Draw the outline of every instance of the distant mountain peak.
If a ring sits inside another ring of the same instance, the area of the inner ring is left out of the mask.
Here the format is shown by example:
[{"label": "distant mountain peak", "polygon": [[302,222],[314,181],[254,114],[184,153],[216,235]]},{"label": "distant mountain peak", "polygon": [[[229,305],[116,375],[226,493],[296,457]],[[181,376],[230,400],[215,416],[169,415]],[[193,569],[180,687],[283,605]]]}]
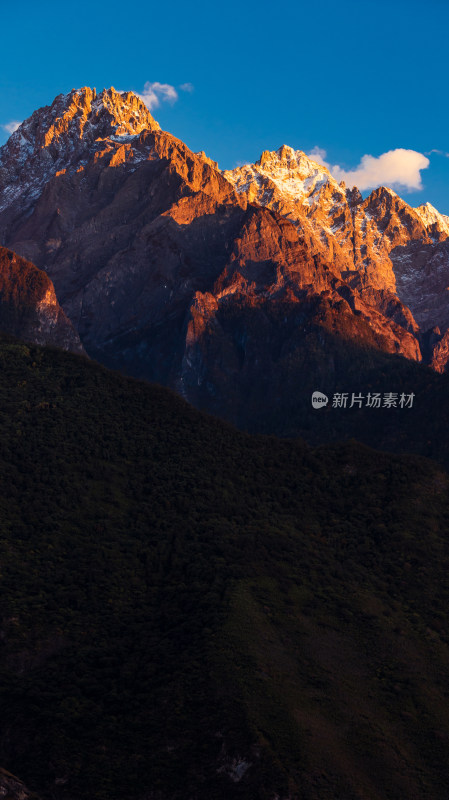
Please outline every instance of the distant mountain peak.
[{"label": "distant mountain peak", "polygon": [[427,229],[433,229],[437,232],[444,233],[449,235],[449,217],[438,212],[430,202],[422,204],[414,209],[418,214],[424,223]]},{"label": "distant mountain peak", "polygon": [[239,193],[245,193],[250,190],[249,200],[258,202],[262,205],[266,205],[268,200],[278,193],[283,197],[301,203],[315,203],[321,195],[322,190],[328,187],[339,195],[344,196],[344,191],[326,168],[310,158],[302,151],[284,144],[275,151],[264,151],[254,164],[249,164],[224,172],[224,176],[231,182]]}]

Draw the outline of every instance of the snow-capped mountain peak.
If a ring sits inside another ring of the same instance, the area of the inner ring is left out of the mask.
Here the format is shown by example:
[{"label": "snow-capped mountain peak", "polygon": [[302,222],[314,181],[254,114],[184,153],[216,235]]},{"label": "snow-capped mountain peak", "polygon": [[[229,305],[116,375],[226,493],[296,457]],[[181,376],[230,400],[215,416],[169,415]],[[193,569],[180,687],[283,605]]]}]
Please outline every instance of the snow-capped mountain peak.
[{"label": "snow-capped mountain peak", "polygon": [[[225,177],[233,184],[238,192],[247,192],[252,186],[251,198],[265,204],[269,194],[276,190],[281,193],[283,197],[298,202],[310,204],[317,201],[322,189],[328,185],[343,197],[344,191],[326,168],[310,158],[302,150],[296,150],[285,144],[275,151],[264,151],[258,160],[252,165],[247,165],[223,172]],[[260,196],[260,190],[263,186],[263,196]]]},{"label": "snow-capped mountain peak", "polygon": [[428,230],[432,231],[432,230],[449,235],[449,217],[440,213],[428,201],[414,209],[420,217]]},{"label": "snow-capped mountain peak", "polygon": [[0,211],[21,198],[22,204],[32,204],[50,178],[61,172],[74,172],[92,158],[106,140],[126,141],[146,130],[159,130],[159,125],[153,118],[142,100],[132,92],[118,92],[112,87],[98,94],[88,86],[57,96],[51,105],[39,109],[21,124],[0,150]]},{"label": "snow-capped mountain peak", "polygon": [[160,129],[140,97],[132,92],[118,92],[112,87],[104,90],[97,95],[95,88],[84,87],[80,89],[73,89],[68,93],[57,96],[51,105],[37,110],[26,120],[19,127],[12,135],[4,147],[0,149],[0,163],[3,162],[12,148],[23,148],[27,153],[48,147],[54,155],[54,150],[63,149],[68,140],[85,139],[92,142],[93,137],[102,139],[112,135],[135,135],[146,129]]}]

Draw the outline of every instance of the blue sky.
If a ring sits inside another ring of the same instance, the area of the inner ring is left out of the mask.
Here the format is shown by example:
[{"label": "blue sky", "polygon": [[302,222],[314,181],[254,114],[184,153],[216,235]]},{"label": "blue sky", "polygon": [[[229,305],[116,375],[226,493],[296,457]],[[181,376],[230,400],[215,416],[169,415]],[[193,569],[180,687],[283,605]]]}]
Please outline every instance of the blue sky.
[{"label": "blue sky", "polygon": [[[142,91],[147,81],[173,85],[179,98],[174,103],[163,101],[152,112],[163,128],[183,139],[193,150],[204,150],[224,168],[256,160],[264,149],[276,149],[284,143],[309,152],[316,148],[326,151],[326,161],[346,172],[355,171],[364,155],[378,156],[399,149],[424,154],[430,165],[421,171],[422,190],[393,187],[413,205],[428,201],[449,215],[449,115],[447,99],[447,37],[449,6],[444,0],[355,2],[351,0],[311,2],[260,3],[230,0],[225,5],[202,2],[101,2],[80,0],[75,4],[21,0],[20,4],[2,3],[2,37],[0,83],[0,126],[28,117],[37,107],[51,103],[56,94],[85,85]],[[410,157],[402,153],[404,182],[416,187],[417,162],[414,175],[408,173]],[[0,145],[7,139],[6,129],[0,127]],[[193,92],[178,89],[185,83],[193,84]],[[383,177],[383,162],[375,162],[374,167]]]}]

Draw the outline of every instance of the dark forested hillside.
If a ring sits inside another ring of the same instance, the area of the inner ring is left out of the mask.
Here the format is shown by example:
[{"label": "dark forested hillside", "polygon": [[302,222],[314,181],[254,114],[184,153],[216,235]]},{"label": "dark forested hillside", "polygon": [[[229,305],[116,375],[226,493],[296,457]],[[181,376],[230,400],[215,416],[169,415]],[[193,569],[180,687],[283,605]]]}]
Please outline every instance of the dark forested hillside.
[{"label": "dark forested hillside", "polygon": [[449,781],[448,637],[449,479],[440,466],[422,458],[379,453],[353,442],[313,449],[300,442],[250,436],[196,411],[168,390],[126,379],[80,357],[2,337],[0,345],[0,575],[1,599],[0,660],[0,763],[45,800],[211,800],[297,798],[303,800],[446,800]]}]

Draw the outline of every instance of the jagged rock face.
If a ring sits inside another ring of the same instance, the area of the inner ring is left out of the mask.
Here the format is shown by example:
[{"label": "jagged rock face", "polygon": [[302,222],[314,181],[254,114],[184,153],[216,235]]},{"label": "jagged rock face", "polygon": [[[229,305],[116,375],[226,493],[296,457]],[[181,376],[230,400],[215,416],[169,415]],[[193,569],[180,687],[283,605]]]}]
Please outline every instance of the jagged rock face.
[{"label": "jagged rock face", "polygon": [[[345,201],[345,191],[332,177],[326,168],[309,159],[302,151],[296,151],[284,145],[276,152],[265,151],[255,165],[247,165],[222,173],[248,201],[270,208],[293,222],[300,230],[312,251],[327,256],[332,262],[336,273],[349,268],[350,262],[325,222],[330,209],[340,209]],[[315,219],[318,212],[322,222],[316,224]]]},{"label": "jagged rock face", "polygon": [[56,176],[47,183],[30,216],[11,225],[8,241],[20,252],[46,271],[53,281],[61,304],[77,329],[88,352],[111,366],[127,369],[136,374],[167,383],[182,342],[182,328],[194,292],[212,286],[226,262],[229,248],[238,229],[246,203],[236,195],[230,184],[202,158],[194,155],[178,139],[156,130],[139,133],[130,141],[116,141],[109,138],[96,146],[89,163],[81,170]]},{"label": "jagged rock face", "polygon": [[346,344],[356,341],[360,348],[404,355],[412,360],[421,360],[420,346],[413,334],[363,301],[353,289],[334,275],[322,255],[312,254],[295,226],[276,214],[268,216],[260,209],[249,207],[241,232],[235,241],[230,259],[210,292],[196,292],[191,308],[181,372],[175,386],[182,395],[199,407],[230,418],[238,425],[255,429],[254,419],[263,419],[264,410],[286,405],[284,400],[308,390],[310,381],[323,387],[332,387],[343,366],[341,359],[333,352],[335,342]]},{"label": "jagged rock face", "polygon": [[120,137],[122,142],[127,135],[132,136],[144,130],[159,130],[159,125],[154,120],[143,102],[134,93],[118,93],[114,89],[104,90],[97,96],[95,89],[83,88],[57,97],[50,107],[39,109],[14,132],[0,152],[0,211],[10,212],[3,215],[3,224],[0,228],[0,235],[3,240],[5,228],[17,216],[29,212],[49,180],[59,173],[73,173],[87,162],[109,137]]},{"label": "jagged rock face", "polygon": [[38,344],[56,346],[75,352],[83,353],[84,349],[74,328],[59,304],[53,285],[46,273],[8,249],[0,247],[0,329],[4,332]]},{"label": "jagged rock face", "polygon": [[411,312],[396,295],[396,280],[389,254],[408,246],[411,229],[416,240],[434,246],[421,216],[388,190],[382,189],[363,201],[357,190],[349,191],[331,177],[327,170],[291,148],[264,154],[257,165],[222,174],[204,153],[194,154],[174,136],[161,131],[138,97],[106,90],[97,97],[94,90],[85,89],[57,98],[51,107],[38,111],[18,129],[0,153],[0,231],[3,242],[47,272],[55,287],[58,299],[77,331],[88,353],[108,365],[176,387],[187,398],[207,407],[224,389],[223,376],[238,375],[260,381],[264,362],[272,358],[274,381],[278,354],[306,347],[303,333],[309,324],[384,351],[421,360],[418,326]]},{"label": "jagged rock face", "polygon": [[[331,176],[327,169],[310,159],[303,152],[284,146],[276,152],[263,154],[258,162],[224,173],[239,192],[263,205],[278,211],[308,233],[311,247],[326,256],[332,263],[335,272],[347,281],[367,302],[373,303],[383,314],[395,295],[411,312],[416,321],[424,330],[437,324],[444,329],[449,325],[449,305],[444,297],[441,303],[441,280],[449,282],[449,261],[446,242],[449,235],[448,218],[440,214],[428,203],[414,210],[391,190],[384,187],[374,190],[364,201],[357,189],[348,190]],[[413,328],[410,312],[402,310],[409,319],[409,323]]]}]

